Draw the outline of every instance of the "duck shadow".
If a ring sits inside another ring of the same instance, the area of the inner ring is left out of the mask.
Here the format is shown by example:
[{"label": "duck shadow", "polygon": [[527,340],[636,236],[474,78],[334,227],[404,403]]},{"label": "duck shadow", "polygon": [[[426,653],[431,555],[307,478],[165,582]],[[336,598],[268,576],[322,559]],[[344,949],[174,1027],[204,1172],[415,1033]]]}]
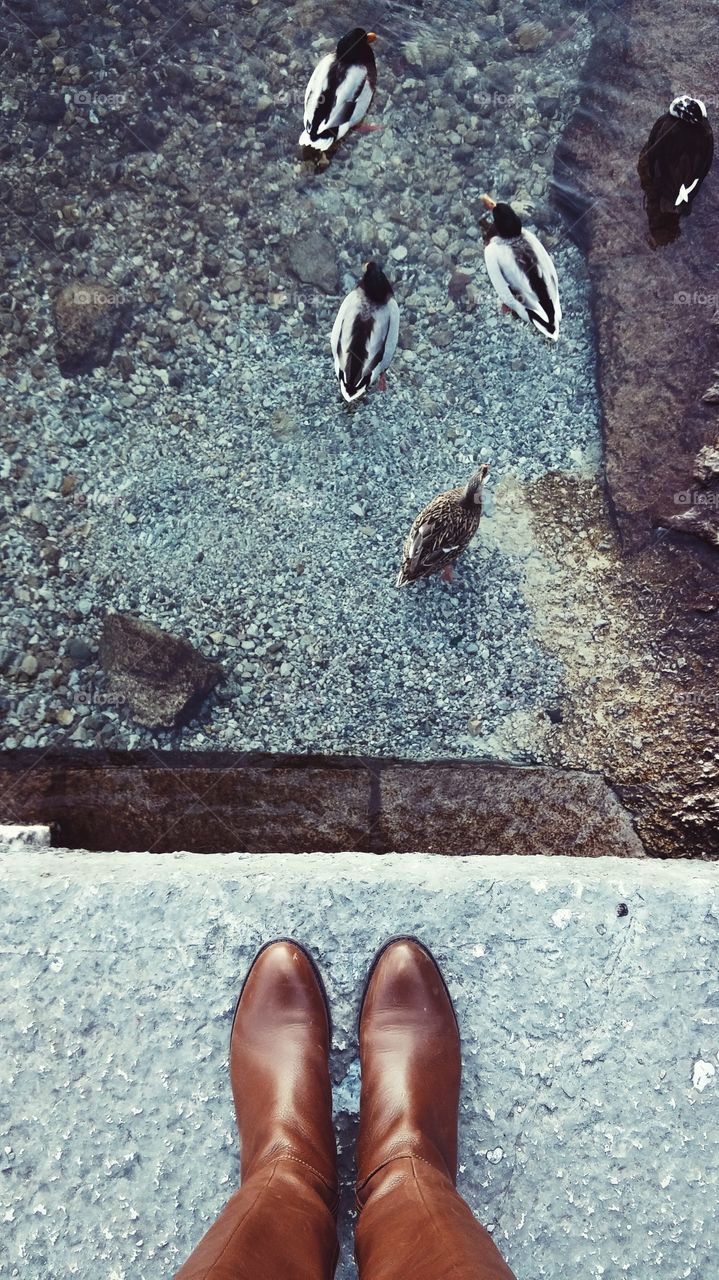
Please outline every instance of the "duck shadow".
[{"label": "duck shadow", "polygon": [[421,610],[423,619],[446,628],[447,623],[446,612],[441,606],[448,600],[463,611],[470,605],[469,612],[476,618],[473,608],[479,610],[484,606],[487,584],[486,579],[494,558],[492,549],[486,545],[469,548],[453,565],[454,577],[449,583],[442,579],[441,573],[437,572],[394,589],[396,594],[406,602],[405,617],[412,618],[418,616]]},{"label": "duck shadow", "polygon": [[647,219],[649,234],[648,239],[652,248],[664,247],[674,242],[680,237],[682,216],[674,211],[663,209],[660,196],[655,189],[651,178],[647,156],[643,148],[639,157],[637,168],[643,193],[643,203]]}]

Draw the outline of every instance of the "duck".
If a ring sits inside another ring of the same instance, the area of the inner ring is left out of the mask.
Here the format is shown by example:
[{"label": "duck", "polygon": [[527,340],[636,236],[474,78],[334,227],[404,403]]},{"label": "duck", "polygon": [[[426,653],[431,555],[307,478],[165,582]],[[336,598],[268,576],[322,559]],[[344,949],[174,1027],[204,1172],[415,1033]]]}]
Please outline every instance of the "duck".
[{"label": "duck", "polygon": [[453,582],[452,564],[466,549],[478,530],[482,513],[483,487],[490,472],[489,464],[483,463],[464,486],[460,486],[441,493],[430,502],[415,519],[404,543],[401,567],[396,582],[397,588],[442,570],[443,581]]},{"label": "duck", "polygon": [[673,212],[680,216],[687,216],[691,211],[693,203],[712,165],[714,146],[712,129],[708,120],[706,105],[699,99],[685,94],[674,98],[667,111],[655,121],[646,143],[640,154],[638,168],[646,192],[648,184],[657,198],[661,213]]},{"label": "duck", "polygon": [[399,328],[399,309],[390,283],[379,265],[374,261],[368,261],[364,266],[364,273],[357,285],[345,298],[339,310],[331,334],[331,342],[335,371],[344,399],[349,402],[357,401],[373,385],[378,382],[380,391],[387,389],[384,374],[396,351]]},{"label": "duck", "polygon": [[481,201],[492,214],[491,223],[487,213],[483,217],[482,228],[485,239],[485,263],[489,277],[504,306],[522,319],[531,321],[540,332],[553,341],[558,339],[561,316],[557,273],[552,259],[535,234],[523,228],[520,217],[509,204],[494,201],[489,195],[481,195]]},{"label": "duck", "polygon": [[376,33],[356,27],[340,39],[334,52],[323,57],[315,68],[306,89],[304,107],[304,129],[299,139],[299,145],[325,152],[362,121],[368,109],[376,87],[377,75],[375,58],[371,45],[377,38]]}]

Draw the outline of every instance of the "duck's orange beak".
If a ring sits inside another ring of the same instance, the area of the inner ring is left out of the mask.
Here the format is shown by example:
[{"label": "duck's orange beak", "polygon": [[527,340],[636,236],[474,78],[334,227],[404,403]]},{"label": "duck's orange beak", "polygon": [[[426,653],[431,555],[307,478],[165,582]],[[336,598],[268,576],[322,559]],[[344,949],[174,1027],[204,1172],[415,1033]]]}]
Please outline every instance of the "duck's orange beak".
[{"label": "duck's orange beak", "polygon": [[368,32],[366,37],[369,42],[373,42],[377,40],[377,35],[373,32]]},{"label": "duck's orange beak", "polygon": [[487,209],[492,210],[496,207],[496,203],[488,194],[482,194],[480,199]]}]

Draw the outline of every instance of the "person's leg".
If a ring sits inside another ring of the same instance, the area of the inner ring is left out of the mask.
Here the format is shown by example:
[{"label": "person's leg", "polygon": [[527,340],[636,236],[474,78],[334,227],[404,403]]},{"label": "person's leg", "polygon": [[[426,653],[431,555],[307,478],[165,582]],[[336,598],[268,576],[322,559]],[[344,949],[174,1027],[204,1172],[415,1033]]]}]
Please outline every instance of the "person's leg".
[{"label": "person's leg", "polygon": [[180,1270],[174,1280],[283,1280],[333,1280],[338,1251],[335,1217],[337,1205],[336,1149],[332,1122],[329,1068],[329,1016],[321,983],[307,954],[295,943],[282,940],[262,949],[250,970],[237,1005],[231,1038],[230,1073],[241,1143],[241,1185]]},{"label": "person's leg", "polygon": [[491,1238],[456,1191],[457,1135],[461,1059],[459,1034],[452,1004],[436,962],[424,947],[409,938],[391,942],[376,960],[367,985],[360,1020],[361,1091],[357,1195],[359,1217],[354,1241],[360,1280],[486,1280],[515,1280]]},{"label": "person's leg", "polygon": [[326,1203],[326,1190],[323,1186],[312,1187],[309,1174],[295,1175],[288,1163],[278,1160],[272,1168],[266,1168],[242,1184],[177,1274],[175,1280],[259,1280],[263,1277],[280,1277],[284,1280],[330,1280],[334,1273],[337,1249],[335,1220]]}]

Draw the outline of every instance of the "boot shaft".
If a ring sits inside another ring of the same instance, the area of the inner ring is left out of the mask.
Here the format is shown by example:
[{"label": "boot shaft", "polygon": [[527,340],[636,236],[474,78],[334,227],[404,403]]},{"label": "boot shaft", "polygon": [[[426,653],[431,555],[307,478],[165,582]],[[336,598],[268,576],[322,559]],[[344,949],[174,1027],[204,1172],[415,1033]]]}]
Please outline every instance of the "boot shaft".
[{"label": "boot shaft", "polygon": [[411,1155],[431,1166],[455,1183],[457,1163],[457,1135],[461,1061],[459,1033],[451,999],[436,962],[429,952],[415,939],[395,939],[377,955],[366,986],[360,1018],[360,1048],[362,1083],[358,1151],[358,1203],[363,1204],[371,1192],[373,1176],[392,1162]]},{"label": "boot shaft", "polygon": [[282,940],[260,951],[246,979],[236,1009],[230,1044],[230,1075],[240,1136],[242,1182],[250,1178],[258,1169],[281,1156],[313,1171],[324,1182],[331,1200],[337,1197],[336,1145],[332,1121],[332,1096],[329,1069],[330,1021],[322,982],[308,955],[297,944]]}]

